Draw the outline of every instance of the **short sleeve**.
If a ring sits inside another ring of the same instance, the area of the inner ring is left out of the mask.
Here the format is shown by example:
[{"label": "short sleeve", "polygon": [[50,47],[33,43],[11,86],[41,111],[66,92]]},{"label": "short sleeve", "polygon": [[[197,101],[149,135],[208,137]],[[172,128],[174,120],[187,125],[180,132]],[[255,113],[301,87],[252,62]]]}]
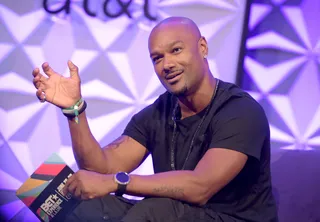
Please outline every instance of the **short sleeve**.
[{"label": "short sleeve", "polygon": [[126,135],[132,138],[138,142],[142,145],[147,148],[148,141],[149,135],[148,137],[148,133],[151,130],[149,125],[150,119],[150,115],[152,111],[152,107],[148,106],[139,112],[134,115],[129,122],[124,130],[123,134],[121,135]]},{"label": "short sleeve", "polygon": [[213,133],[209,148],[225,148],[234,150],[256,158],[256,159],[260,161],[261,151],[270,134],[268,120],[262,107],[254,99],[247,97],[241,97],[230,101],[222,108],[211,124],[211,128]]}]

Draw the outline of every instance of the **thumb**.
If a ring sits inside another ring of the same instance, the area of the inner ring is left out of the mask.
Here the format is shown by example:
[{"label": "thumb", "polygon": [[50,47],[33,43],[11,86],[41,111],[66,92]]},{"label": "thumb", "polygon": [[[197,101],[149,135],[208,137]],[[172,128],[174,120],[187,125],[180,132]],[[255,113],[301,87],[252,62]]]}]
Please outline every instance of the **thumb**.
[{"label": "thumb", "polygon": [[68,66],[70,71],[70,77],[73,79],[80,79],[78,69],[79,68],[75,65],[69,60],[68,62]]}]

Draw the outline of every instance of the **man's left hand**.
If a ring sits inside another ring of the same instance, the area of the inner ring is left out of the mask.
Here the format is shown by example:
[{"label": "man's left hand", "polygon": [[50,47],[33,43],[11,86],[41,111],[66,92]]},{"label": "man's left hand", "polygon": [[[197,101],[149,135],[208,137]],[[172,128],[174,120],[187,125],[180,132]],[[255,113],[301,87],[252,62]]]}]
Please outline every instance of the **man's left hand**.
[{"label": "man's left hand", "polygon": [[113,192],[117,189],[117,185],[114,181],[112,175],[102,174],[90,171],[83,170],[79,170],[68,179],[66,184],[64,188],[64,194],[70,193],[75,197],[84,200],[91,199],[104,196]]}]

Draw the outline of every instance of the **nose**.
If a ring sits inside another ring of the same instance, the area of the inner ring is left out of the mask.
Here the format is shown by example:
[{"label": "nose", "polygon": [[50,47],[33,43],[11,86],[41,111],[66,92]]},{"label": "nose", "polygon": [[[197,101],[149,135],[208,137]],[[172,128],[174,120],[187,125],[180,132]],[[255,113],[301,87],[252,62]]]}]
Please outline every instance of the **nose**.
[{"label": "nose", "polygon": [[171,57],[170,59],[170,56],[165,56],[163,59],[163,69],[165,73],[167,73],[171,71],[175,66],[173,61]]}]

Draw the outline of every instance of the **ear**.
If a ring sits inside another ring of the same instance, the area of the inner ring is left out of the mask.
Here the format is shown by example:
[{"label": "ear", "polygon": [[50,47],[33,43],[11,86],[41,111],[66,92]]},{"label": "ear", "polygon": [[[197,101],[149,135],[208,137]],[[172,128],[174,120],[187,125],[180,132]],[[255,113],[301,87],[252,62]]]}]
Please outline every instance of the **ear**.
[{"label": "ear", "polygon": [[206,58],[208,54],[208,45],[206,40],[205,37],[202,36],[199,40],[199,48],[200,52],[199,50],[200,54],[204,57],[202,58]]}]

